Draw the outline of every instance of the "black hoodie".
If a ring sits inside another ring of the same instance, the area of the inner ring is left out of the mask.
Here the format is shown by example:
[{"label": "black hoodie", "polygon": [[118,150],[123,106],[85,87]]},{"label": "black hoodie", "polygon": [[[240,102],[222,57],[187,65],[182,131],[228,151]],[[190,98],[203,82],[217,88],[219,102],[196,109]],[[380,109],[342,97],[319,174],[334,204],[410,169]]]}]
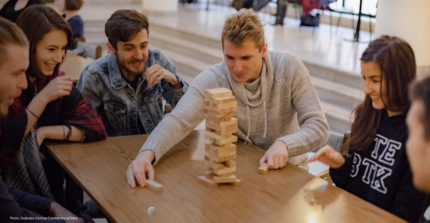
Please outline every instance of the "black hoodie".
[{"label": "black hoodie", "polygon": [[407,112],[389,118],[387,111],[384,109],[381,116],[381,122],[374,142],[366,149],[356,152],[351,152],[347,158],[345,155],[345,164],[338,169],[330,169],[330,174],[335,184],[339,187],[409,222],[418,222],[422,217],[429,204],[429,200],[426,195],[415,189],[413,185],[412,175],[405,149],[408,133],[406,122],[406,118]]}]

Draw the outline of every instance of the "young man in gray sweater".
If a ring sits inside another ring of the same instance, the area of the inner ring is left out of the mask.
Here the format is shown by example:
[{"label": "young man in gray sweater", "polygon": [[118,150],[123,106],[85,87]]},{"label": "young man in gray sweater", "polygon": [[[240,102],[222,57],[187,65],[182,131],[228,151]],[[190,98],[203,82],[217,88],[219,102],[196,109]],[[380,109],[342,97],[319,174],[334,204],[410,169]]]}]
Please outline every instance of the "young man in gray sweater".
[{"label": "young man in gray sweater", "polygon": [[266,150],[266,154],[260,159],[260,164],[267,163],[271,169],[282,168],[288,162],[296,164],[307,159],[306,152],[311,151],[328,140],[329,128],[318,97],[306,68],[298,57],[288,52],[267,51],[267,45],[264,40],[264,29],[259,17],[251,10],[243,9],[228,17],[223,28],[222,37],[224,60],[203,72],[195,78],[192,85],[172,113],[164,118],[151,134],[126,172],[129,185],[134,188],[137,182],[142,187],[146,185],[146,173],[149,180],[154,178],[154,170],[152,166],[171,148],[189,134],[204,118],[204,93],[206,89],[221,88],[231,89],[238,102],[236,117],[238,121],[238,137]]}]

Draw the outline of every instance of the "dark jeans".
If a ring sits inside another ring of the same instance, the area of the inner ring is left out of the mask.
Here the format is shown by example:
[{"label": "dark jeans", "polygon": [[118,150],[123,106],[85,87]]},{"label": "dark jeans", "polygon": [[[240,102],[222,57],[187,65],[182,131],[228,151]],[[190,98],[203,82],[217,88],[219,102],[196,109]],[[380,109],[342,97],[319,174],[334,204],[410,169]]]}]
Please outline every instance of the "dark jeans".
[{"label": "dark jeans", "polygon": [[277,8],[276,19],[275,24],[279,24],[283,25],[283,21],[286,15],[288,5],[288,1],[286,0],[278,0],[277,3]]},{"label": "dark jeans", "polygon": [[[40,150],[45,158],[42,163],[47,179],[49,185],[52,193],[56,202],[60,204],[61,206],[66,207],[66,197],[64,188],[64,184],[66,177],[66,173],[63,169],[54,158],[48,151],[48,149],[45,144],[40,145]],[[82,211],[78,215],[78,217],[83,218],[85,223],[94,223],[93,219]]]},{"label": "dark jeans", "polygon": [[47,146],[43,143],[40,147],[40,150],[45,157],[45,158],[42,163],[47,179],[49,185],[52,193],[56,202],[60,204],[61,206],[65,206],[65,194],[63,186],[64,185],[65,175],[66,177],[65,172],[63,169],[51,155],[52,154],[49,154]]}]

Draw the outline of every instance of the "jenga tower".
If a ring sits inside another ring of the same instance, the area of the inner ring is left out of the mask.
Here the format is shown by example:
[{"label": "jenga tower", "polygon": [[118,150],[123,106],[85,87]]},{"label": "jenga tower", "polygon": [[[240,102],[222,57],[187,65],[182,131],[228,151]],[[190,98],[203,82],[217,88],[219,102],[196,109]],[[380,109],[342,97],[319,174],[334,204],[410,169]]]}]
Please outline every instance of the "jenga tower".
[{"label": "jenga tower", "polygon": [[232,117],[235,115],[237,108],[237,103],[235,98],[230,90],[223,88],[213,89],[205,91],[205,105],[204,109],[206,121],[206,131],[205,136],[207,140],[205,147],[205,158],[208,169],[204,176],[198,178],[199,182],[212,187],[216,187],[220,183],[229,183],[235,185],[239,185],[240,181],[233,173],[236,171],[236,164],[234,161],[236,158],[236,145],[232,143],[237,142],[237,137],[232,135],[233,133],[237,132],[237,119]]}]

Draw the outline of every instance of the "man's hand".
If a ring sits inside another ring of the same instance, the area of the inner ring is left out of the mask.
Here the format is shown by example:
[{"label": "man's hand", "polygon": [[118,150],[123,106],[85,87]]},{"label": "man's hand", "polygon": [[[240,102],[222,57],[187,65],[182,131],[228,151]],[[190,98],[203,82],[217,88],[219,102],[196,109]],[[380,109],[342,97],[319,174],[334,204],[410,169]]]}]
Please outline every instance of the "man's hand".
[{"label": "man's hand", "polygon": [[267,163],[270,169],[277,169],[281,168],[287,164],[289,155],[288,154],[287,146],[284,142],[280,141],[276,141],[266,152],[262,159],[260,161],[260,166],[264,163],[268,162]]},{"label": "man's hand", "polygon": [[59,217],[65,217],[65,218],[69,217],[73,217],[73,219],[65,220],[68,223],[84,223],[83,219],[78,217],[63,207],[57,203],[56,202],[52,202],[51,205],[50,210],[49,212],[50,216]]},{"label": "man's hand", "polygon": [[163,79],[170,83],[172,86],[178,84],[178,82],[176,76],[169,71],[161,67],[160,65],[156,64],[152,66],[148,68],[147,68],[145,77],[148,84],[148,88],[155,86],[155,85]]},{"label": "man's hand", "polygon": [[154,171],[153,167],[151,163],[155,156],[154,152],[151,150],[145,150],[138,154],[138,155],[134,161],[132,161],[128,168],[126,173],[127,177],[127,180],[130,187],[135,188],[136,186],[136,182],[142,187],[146,186],[146,179],[154,180]]},{"label": "man's hand", "polygon": [[333,149],[333,148],[329,146],[324,146],[326,147],[321,148],[313,157],[308,160],[308,162],[313,162],[317,160],[322,162],[334,169],[340,168],[345,162],[345,160],[343,156],[338,152]]}]

